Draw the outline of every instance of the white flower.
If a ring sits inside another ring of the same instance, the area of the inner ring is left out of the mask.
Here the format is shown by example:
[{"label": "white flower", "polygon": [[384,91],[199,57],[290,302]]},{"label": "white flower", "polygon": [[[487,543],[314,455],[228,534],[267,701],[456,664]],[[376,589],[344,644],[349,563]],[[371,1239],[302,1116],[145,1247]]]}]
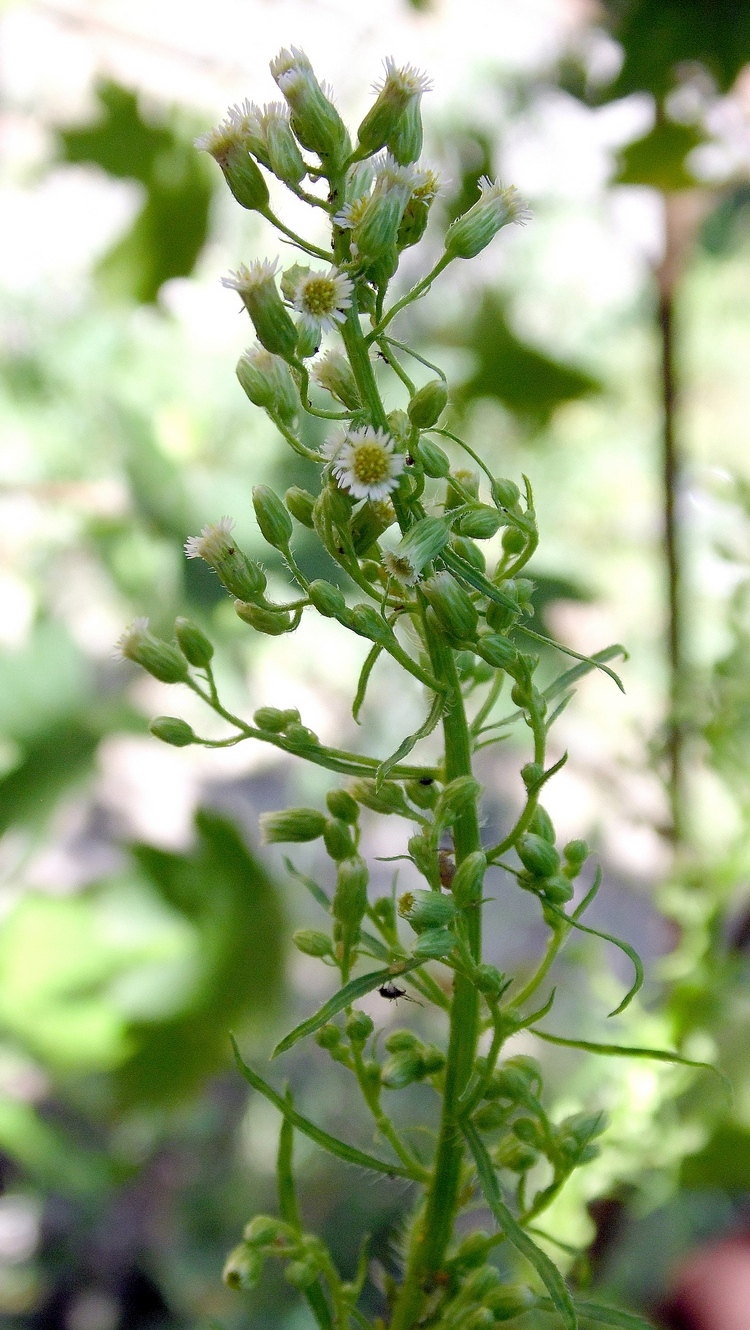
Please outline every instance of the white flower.
[{"label": "white flower", "polygon": [[333,216],[333,223],[342,229],[354,229],[363,216],[369,200],[367,194],[347,203]]},{"label": "white flower", "polygon": [[138,617],[123,631],[114,648],[114,656],[118,659],[135,659],[138,647],[148,635],[149,619],[144,617]]},{"label": "white flower", "polygon": [[359,429],[341,430],[328,441],[322,451],[331,461],[331,469],[340,487],[348,491],[354,499],[384,500],[396,487],[405,464],[404,454],[394,452],[394,439],[383,430],[367,426]]},{"label": "white flower", "polygon": [[301,324],[314,334],[334,331],[345,319],[344,311],[351,307],[352,280],[333,266],[326,272],[309,272],[301,276],[294,291],[293,305],[302,315]]},{"label": "white flower", "polygon": [[200,535],[188,537],[185,543],[185,553],[189,559],[202,558],[211,565],[220,560],[233,550],[234,543],[230,536],[235,524],[231,517],[225,516],[216,523],[208,524],[202,528]]},{"label": "white flower", "polygon": [[242,296],[246,293],[256,290],[269,282],[274,282],[278,263],[278,258],[272,262],[268,260],[255,260],[249,267],[243,264],[236,271],[221,279],[222,286],[235,290]]},{"label": "white flower", "polygon": [[244,103],[230,107],[224,120],[194,140],[194,146],[199,150],[208,152],[219,162],[225,161],[233,147],[238,147],[253,150],[258,141],[262,141],[263,133],[259,108],[247,100]]},{"label": "white flower", "polygon": [[373,91],[377,93],[387,86],[396,90],[403,96],[414,97],[421,96],[432,89],[432,82],[428,76],[418,70],[412,65],[397,67],[392,57],[387,57],[384,61],[384,67],[385,75],[382,81],[373,85]]},{"label": "white flower", "polygon": [[271,60],[269,67],[272,76],[277,83],[282,77],[291,72],[305,71],[309,73],[312,69],[312,65],[305,53],[300,48],[292,46],[291,48],[282,48],[277,56]]},{"label": "white flower", "polygon": [[421,578],[421,572],[413,566],[408,556],[397,551],[385,550],[382,556],[383,565],[390,576],[403,585],[408,587],[415,585]]}]

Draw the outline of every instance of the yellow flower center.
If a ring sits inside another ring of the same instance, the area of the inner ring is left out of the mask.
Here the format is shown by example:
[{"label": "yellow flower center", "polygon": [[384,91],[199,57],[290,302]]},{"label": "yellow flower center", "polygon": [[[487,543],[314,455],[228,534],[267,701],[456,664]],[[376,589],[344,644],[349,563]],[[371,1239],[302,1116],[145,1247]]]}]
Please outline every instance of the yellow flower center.
[{"label": "yellow flower center", "polygon": [[334,279],[327,277],[316,277],[308,280],[304,287],[303,298],[303,303],[307,312],[314,317],[322,317],[331,313],[336,309],[336,289]]},{"label": "yellow flower center", "polygon": [[365,442],[358,445],[354,451],[352,461],[352,469],[357,482],[364,485],[373,485],[379,483],[388,478],[390,474],[389,455],[380,444],[372,442]]}]

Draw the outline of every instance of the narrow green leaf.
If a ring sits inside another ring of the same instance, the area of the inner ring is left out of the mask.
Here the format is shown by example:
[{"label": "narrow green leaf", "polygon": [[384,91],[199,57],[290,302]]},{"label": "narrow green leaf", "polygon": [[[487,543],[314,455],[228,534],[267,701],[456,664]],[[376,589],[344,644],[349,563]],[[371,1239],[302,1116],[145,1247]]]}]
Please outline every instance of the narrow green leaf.
[{"label": "narrow green leaf", "polygon": [[591,887],[573,912],[572,917],[577,922],[595,898],[600,888],[603,876],[601,867],[598,865],[595,875],[594,880]]},{"label": "narrow green leaf", "polygon": [[569,1039],[541,1031],[533,1027],[528,1027],[532,1033],[546,1042],[561,1046],[570,1047],[602,1055],[625,1057],[637,1057],[681,1065],[710,1071],[720,1078],[727,1088],[731,1091],[730,1083],[720,1070],[711,1064],[686,1058],[673,1051],[646,1048],[635,1046],[624,1046],[580,1040]]},{"label": "narrow green leaf", "polygon": [[[283,1220],[297,1230],[301,1232],[301,1223],[293,1177],[293,1141],[294,1127],[285,1114],[282,1118],[277,1156],[277,1187],[280,1213]],[[284,1098],[290,1109],[294,1108],[292,1093],[287,1085]]]},{"label": "narrow green leaf", "polygon": [[289,874],[296,880],[306,887],[306,888],[325,911],[330,913],[331,901],[325,892],[318,885],[314,880],[299,871],[288,857],[284,856],[283,862]]},{"label": "narrow green leaf", "polygon": [[252,1087],[264,1096],[288,1119],[292,1126],[312,1140],[322,1148],[345,1162],[393,1177],[402,1177],[412,1180],[422,1180],[416,1172],[401,1165],[388,1163],[344,1143],[317,1126],[297,1111],[256,1072],[243,1061],[235,1039],[230,1035],[236,1063],[239,1071]]},{"label": "narrow green leaf", "polygon": [[362,929],[359,935],[363,950],[365,946],[373,957],[384,961],[388,961],[391,954],[389,948],[378,938]]},{"label": "narrow green leaf", "polygon": [[551,701],[597,667],[620,655],[627,660],[627,651],[619,644],[615,644],[594,654],[589,658],[559,676],[543,691],[543,695],[547,701]]},{"label": "narrow green leaf", "polygon": [[340,990],[313,1015],[299,1025],[279,1042],[272,1054],[272,1059],[288,1050],[300,1039],[314,1032],[355,1001],[371,991],[397,979],[409,971],[424,963],[424,958],[401,962],[397,974],[390,968],[367,973],[352,980]]},{"label": "narrow green leaf", "polygon": [[371,649],[366,658],[360,673],[355,696],[352,707],[352,715],[355,721],[359,724],[359,713],[363,705],[370,676],[377,660],[383,649],[381,644],[376,643]]},{"label": "narrow green leaf", "polygon": [[398,763],[411,752],[418,742],[432,733],[437,726],[442,716],[445,704],[445,696],[437,693],[434,698],[427,717],[423,724],[412,734],[405,738],[394,753],[379,765],[376,775],[376,788],[378,788]]},{"label": "narrow green leaf", "polygon": [[463,1120],[461,1126],[476,1164],[478,1177],[487,1202],[506,1238],[534,1267],[548,1291],[551,1300],[567,1330],[577,1330],[577,1316],[571,1296],[559,1271],[550,1259],[521,1227],[501,1198],[500,1190],[491,1160],[476,1128],[469,1120]]},{"label": "narrow green leaf", "polygon": [[[654,1330],[653,1324],[634,1314],[593,1302],[587,1301],[583,1302],[579,1301],[576,1305],[577,1312],[586,1319],[595,1321],[597,1325],[617,1327],[621,1330]],[[540,1310],[552,1312],[556,1310],[551,1300],[545,1299],[539,1299],[537,1306]]]},{"label": "narrow green leaf", "polygon": [[[572,915],[568,915],[551,902],[545,902],[545,907],[555,914],[573,928],[606,941],[618,948],[629,958],[634,967],[635,977],[633,984],[619,1005],[608,1014],[610,1018],[621,1013],[629,1004],[643,985],[644,979],[644,971],[642,962],[638,954],[630,944],[614,936],[581,923],[576,916],[577,912]],[[590,891],[589,897],[593,899]]]},{"label": "narrow green leaf", "polygon": [[482,574],[475,569],[452,549],[447,547],[441,552],[440,559],[449,569],[460,577],[473,588],[505,608],[514,612],[518,612],[518,605],[508,594],[501,591]]},{"label": "narrow green leaf", "polygon": [[[583,655],[564,645],[532,630],[522,624],[517,624],[517,630],[537,641],[552,647],[569,656],[587,664],[589,668],[597,669],[608,675],[616,684],[621,692],[625,692],[624,686],[618,675],[601,660],[602,651],[595,656]],[[608,651],[619,651],[626,660],[629,654],[619,643]]]}]

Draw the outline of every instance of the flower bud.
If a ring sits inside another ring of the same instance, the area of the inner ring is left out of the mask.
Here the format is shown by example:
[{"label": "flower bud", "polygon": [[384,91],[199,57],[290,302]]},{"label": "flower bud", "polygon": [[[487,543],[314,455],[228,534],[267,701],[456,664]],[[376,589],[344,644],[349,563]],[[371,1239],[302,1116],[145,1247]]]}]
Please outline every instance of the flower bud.
[{"label": "flower bud", "polygon": [[450,225],[445,240],[446,251],[453,257],[468,259],[473,258],[485,248],[504,225],[524,220],[525,212],[524,206],[514,187],[504,188],[484,177],[479,182],[481,192],[480,199],[465,213]]},{"label": "flower bud", "polygon": [[501,994],[506,984],[505,976],[494,966],[489,964],[479,964],[474,973],[474,981],[477,988],[484,996],[495,998]]},{"label": "flower bud", "polygon": [[424,890],[415,890],[406,893],[400,897],[398,904],[398,913],[407,920],[416,933],[422,933],[426,930],[444,926],[452,922],[456,914],[456,906],[452,898],[437,892]]},{"label": "flower bud", "polygon": [[117,654],[138,664],[154,677],[163,682],[170,683],[184,682],[188,677],[188,662],[177,648],[155,637],[149,632],[147,619],[136,619],[133,623],[121,636],[117,645]]},{"label": "flower bud", "polygon": [[331,349],[315,365],[312,370],[312,376],[317,383],[329,392],[348,409],[353,411],[361,409],[362,403],[355,379],[348,360],[342,352]]},{"label": "flower bud", "polygon": [[243,1238],[245,1242],[252,1246],[269,1248],[274,1246],[280,1238],[288,1236],[289,1230],[283,1222],[274,1217],[260,1214],[254,1217],[246,1226],[243,1233]]},{"label": "flower bud", "polygon": [[449,458],[442,448],[431,440],[420,437],[416,450],[417,458],[427,476],[434,479],[444,478],[448,475],[450,468]]},{"label": "flower bud", "polygon": [[511,1320],[520,1316],[533,1306],[534,1298],[531,1290],[524,1286],[516,1284],[504,1284],[488,1292],[484,1300],[484,1305],[492,1314],[495,1322],[501,1322]]},{"label": "flower bud", "polygon": [[518,554],[523,550],[526,544],[526,538],[522,531],[516,527],[510,526],[503,532],[502,542],[502,546],[505,553],[512,554]]},{"label": "flower bud", "polygon": [[332,954],[332,943],[330,937],[321,931],[313,929],[299,929],[294,932],[292,938],[293,943],[298,950],[304,954],[321,959]]},{"label": "flower bud", "polygon": [[383,559],[386,569],[398,580],[408,585],[412,585],[419,581],[423,569],[438,555],[448,542],[450,530],[446,522],[439,518],[425,517],[417,521],[406,533],[395,550],[387,552]]},{"label": "flower bud", "polygon": [[507,1121],[509,1110],[500,1106],[497,1102],[490,1102],[482,1105],[474,1114],[473,1121],[479,1131],[484,1132],[494,1131],[504,1126]]},{"label": "flower bud", "polygon": [[352,839],[347,823],[337,818],[332,818],[327,821],[324,833],[324,841],[327,854],[337,862],[349,858],[356,853],[356,848]]},{"label": "flower bud", "polygon": [[413,425],[420,429],[429,429],[436,423],[446,406],[448,398],[447,386],[444,380],[436,378],[423,385],[410,400],[408,408],[408,415]]},{"label": "flower bud", "polygon": [[358,256],[368,264],[386,258],[391,265],[398,262],[396,243],[401,221],[412,191],[413,177],[408,168],[402,168],[391,159],[386,159],[386,164],[378,173],[375,187],[352,230],[352,239]]},{"label": "flower bud", "polygon": [[391,156],[402,165],[408,165],[417,161],[422,151],[423,141],[423,132],[420,99],[414,96],[410,101],[402,113],[394,129],[387,140],[386,145]]},{"label": "flower bud", "polygon": [[393,901],[390,896],[383,896],[376,899],[373,905],[373,912],[376,918],[380,923],[382,928],[387,932],[392,932],[395,928],[395,909]]},{"label": "flower bud", "polygon": [[508,639],[496,633],[483,633],[478,636],[475,646],[477,653],[494,668],[507,669],[515,665],[518,658],[518,651]]},{"label": "flower bud", "polygon": [[297,1289],[307,1289],[318,1277],[320,1270],[320,1260],[312,1254],[305,1259],[290,1261],[284,1272],[285,1279]]},{"label": "flower bud", "polygon": [[502,519],[497,510],[487,505],[478,505],[477,507],[469,510],[460,516],[455,525],[455,529],[460,535],[474,539],[486,540],[495,535],[501,524]]},{"label": "flower bud", "polygon": [[354,1010],[348,1018],[346,1024],[346,1033],[352,1043],[364,1044],[374,1031],[374,1022],[368,1014],[362,1011]]},{"label": "flower bud", "polygon": [[420,809],[431,809],[435,806],[439,793],[439,788],[433,779],[426,777],[407,782],[404,788],[409,800]]},{"label": "flower bud", "polygon": [[284,501],[289,511],[296,520],[309,529],[314,529],[313,510],[315,502],[315,496],[299,486],[292,486],[285,492]]},{"label": "flower bud", "polygon": [[246,1243],[242,1243],[233,1249],[225,1263],[222,1277],[224,1282],[228,1287],[240,1291],[250,1291],[256,1286],[264,1265],[264,1258],[258,1250]]},{"label": "flower bud", "polygon": [[384,814],[398,814],[412,816],[400,786],[395,782],[383,781],[378,789],[373,778],[358,778],[349,783],[348,790],[356,802],[377,813]]},{"label": "flower bud", "polygon": [[[482,574],[486,568],[486,560],[483,551],[469,538],[454,534],[450,542],[452,549],[472,567]],[[489,608],[495,608],[493,603]]]},{"label": "flower bud", "polygon": [[277,416],[283,422],[290,425],[299,411],[299,398],[286,361],[279,356],[273,355],[262,346],[257,345],[244,352],[237,363],[236,374],[241,386],[251,402]]},{"label": "flower bud", "polygon": [[[385,61],[385,76],[376,100],[359,126],[357,152],[358,156],[370,156],[384,147],[395,134],[406,111],[414,103],[418,109],[422,95],[431,86],[428,79],[411,66],[398,69],[390,58]],[[416,156],[407,158],[407,163],[416,160],[421,150],[421,141]],[[398,146],[402,146],[401,140],[397,139]]]},{"label": "flower bud", "polygon": [[397,1029],[388,1034],[385,1040],[385,1048],[390,1053],[401,1052],[414,1049],[420,1046],[420,1041],[416,1035],[411,1031],[407,1029]]},{"label": "flower bud", "polygon": [[452,881],[451,888],[454,899],[459,908],[466,908],[477,903],[481,897],[482,887],[487,865],[486,857],[482,851],[472,851],[457,868]]},{"label": "flower bud", "polygon": [[312,730],[296,721],[293,721],[285,727],[285,738],[298,747],[314,745],[319,744],[318,736]]},{"label": "flower bud", "polygon": [[[427,169],[417,174],[397,235],[397,244],[399,251],[414,245],[423,237],[429,218],[430,210],[439,189],[439,180],[433,171]],[[399,151],[394,151],[392,155],[400,161]],[[421,133],[421,117],[416,126]],[[408,125],[404,134],[404,141],[409,131]]]},{"label": "flower bud", "polygon": [[315,1038],[319,1046],[325,1049],[331,1050],[341,1043],[341,1033],[338,1027],[332,1023],[327,1023],[317,1030]]},{"label": "flower bud", "polygon": [[243,265],[228,277],[221,280],[223,285],[238,292],[252,320],[259,342],[269,352],[286,360],[294,359],[297,340],[297,330],[281,299],[275,282],[276,264],[265,260],[253,262],[249,268]]},{"label": "flower bud", "polygon": [[252,501],[259,527],[264,538],[269,544],[282,551],[287,550],[293,531],[293,526],[289,513],[276,493],[268,485],[258,485],[253,488]]},{"label": "flower bud", "polygon": [[218,522],[204,526],[199,536],[188,537],[185,547],[187,558],[201,558],[213,568],[225,588],[234,596],[243,601],[256,601],[262,598],[267,584],[265,575],[259,565],[247,557],[237,546],[232,536],[233,522],[225,517]]},{"label": "flower bud", "polygon": [[337,884],[332,905],[333,916],[341,923],[348,927],[358,929],[367,907],[367,895],[368,871],[365,862],[360,856],[355,855],[339,863],[337,871]]},{"label": "flower bud", "polygon": [[414,1082],[422,1079],[426,1073],[420,1045],[413,1048],[396,1052],[389,1057],[382,1066],[381,1073],[382,1084],[389,1089],[401,1089]]},{"label": "flower bud", "polygon": [[258,166],[245,148],[232,147],[220,163],[227,184],[236,201],[246,209],[263,213],[269,208],[269,193],[267,184]]},{"label": "flower bud", "polygon": [[326,166],[339,168],[352,152],[348,133],[339,113],[325,94],[314,73],[309,60],[303,51],[292,46],[291,50],[283,49],[270,65],[271,73],[291,110],[294,131],[302,146],[319,155]]},{"label": "flower bud", "polygon": [[555,831],[550,817],[546,810],[540,805],[538,805],[528,826],[528,831],[540,836],[554,846],[555,840]]},{"label": "flower bud", "polygon": [[494,1153],[495,1162],[497,1166],[520,1174],[526,1172],[536,1164],[538,1156],[538,1152],[532,1148],[525,1145],[512,1137],[508,1137],[499,1145]]},{"label": "flower bud", "polygon": [[470,1269],[483,1265],[486,1259],[488,1250],[488,1244],[491,1240],[488,1231],[479,1229],[472,1232],[462,1239],[452,1259],[451,1263],[461,1268]]},{"label": "flower bud", "polygon": [[571,900],[574,894],[574,887],[568,876],[561,874],[554,874],[544,882],[543,895],[554,904],[563,904]]},{"label": "flower bud", "polygon": [[480,479],[478,473],[467,468],[455,468],[451,473],[451,480],[455,480],[461,486],[462,494],[454,484],[449,482],[446,493],[446,510],[462,506],[467,502],[465,494],[478,501]]},{"label": "flower bud", "polygon": [[544,769],[542,764],[531,762],[524,765],[520,772],[526,789],[530,791],[538,787],[544,778]]},{"label": "flower bud", "polygon": [[491,486],[491,492],[494,503],[499,507],[507,509],[513,509],[520,499],[520,491],[517,485],[512,480],[505,478],[493,478]]},{"label": "flower bud", "polygon": [[444,786],[436,806],[435,815],[435,823],[442,827],[451,825],[471,804],[475,803],[481,791],[481,785],[471,776],[466,775],[457,777]]},{"label": "flower bud", "polygon": [[253,716],[254,722],[258,728],[276,733],[281,733],[292,723],[300,719],[299,712],[295,709],[282,710],[271,707],[264,707],[256,710]]},{"label": "flower bud", "polygon": [[538,1149],[544,1144],[544,1137],[538,1125],[532,1118],[526,1117],[522,1117],[515,1121],[512,1129],[517,1138],[526,1144],[531,1145]]},{"label": "flower bud", "polygon": [[461,641],[473,639],[476,634],[478,625],[478,613],[476,607],[468,594],[457,582],[449,572],[440,572],[425,581],[422,586],[423,592],[441,624],[453,638]]},{"label": "flower bud", "polygon": [[331,584],[321,579],[312,582],[308,589],[308,596],[315,609],[325,617],[334,617],[339,618],[346,613],[346,603],[342,592]]},{"label": "flower bud", "polygon": [[433,1045],[429,1044],[422,1047],[422,1053],[425,1075],[430,1076],[436,1075],[444,1069],[447,1060],[445,1055],[442,1050]]},{"label": "flower bud", "polygon": [[204,669],[209,665],[214,653],[213,645],[204,633],[195,623],[184,617],[178,617],[175,622],[175,636],[178,644],[183,654],[192,666]]},{"label": "flower bud", "polygon": [[590,852],[587,843],[583,840],[572,840],[565,845],[563,851],[564,858],[571,869],[578,871],[585,861]]},{"label": "flower bud", "polygon": [[408,842],[408,851],[420,873],[426,878],[435,889],[441,887],[438,864],[438,857],[433,845],[428,837],[421,833],[410,838]]},{"label": "flower bud", "polygon": [[317,809],[301,807],[280,810],[261,814],[259,820],[262,843],[266,845],[276,843],[305,842],[314,840],[322,836],[325,829],[326,821],[325,815]]},{"label": "flower bud", "polygon": [[277,178],[292,188],[298,186],[305,175],[307,169],[292,131],[289,114],[281,103],[272,103],[265,108],[263,123],[270,166]]},{"label": "flower bud", "polygon": [[275,636],[281,635],[292,630],[293,622],[289,613],[280,609],[270,609],[243,601],[237,600],[234,606],[236,614],[246,623],[253,627],[257,631],[266,635]]},{"label": "flower bud", "polygon": [[454,950],[457,943],[457,935],[446,927],[428,929],[420,935],[413,949],[413,955],[418,958],[441,959],[447,957]]},{"label": "flower bud", "polygon": [[150,722],[149,729],[153,736],[172,746],[179,747],[188,746],[196,741],[196,737],[192,728],[188,723],[179,718],[167,716],[160,716],[155,718]]},{"label": "flower bud", "polygon": [[516,848],[519,857],[525,868],[531,873],[538,877],[550,877],[557,873],[560,865],[560,857],[554,847],[542,836],[532,833],[526,833],[520,839]]},{"label": "flower bud", "polygon": [[356,553],[361,557],[371,549],[382,534],[395,520],[395,513],[389,500],[371,501],[365,502],[354,516],[351,525],[351,538]]}]

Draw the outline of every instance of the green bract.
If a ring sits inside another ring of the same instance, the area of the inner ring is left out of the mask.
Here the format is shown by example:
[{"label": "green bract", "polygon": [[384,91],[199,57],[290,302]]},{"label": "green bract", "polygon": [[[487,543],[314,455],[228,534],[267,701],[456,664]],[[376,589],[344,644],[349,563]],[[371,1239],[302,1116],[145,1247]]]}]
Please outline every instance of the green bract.
[{"label": "green bract", "polygon": [[[628,1055],[637,1050],[554,1035],[537,1025],[555,996],[548,974],[560,946],[577,930],[621,947],[637,971],[624,1007],[643,981],[640,963],[631,946],[580,922],[600,876],[574,911],[568,905],[588,852],[582,840],[567,843],[562,860],[539,795],[556,770],[547,757],[548,728],[579,677],[610,660],[622,649],[612,648],[550,678],[555,645],[549,642],[543,684],[529,646],[533,584],[522,575],[539,541],[531,485],[494,476],[472,447],[439,423],[450,395],[443,373],[402,340],[410,325],[393,326],[401,312],[427,293],[456,258],[471,259],[524,210],[514,190],[482,180],[479,201],[446,229],[439,260],[407,290],[398,272],[401,251],[420,242],[440,181],[421,163],[423,75],[389,61],[374,103],[360,124],[356,145],[304,51],[281,50],[270,69],[287,106],[242,104],[198,142],[220,165],[237,200],[263,214],[294,247],[284,265],[250,255],[224,283],[239,295],[258,342],[241,356],[236,372],[249,402],[267,413],[282,442],[304,461],[306,486],[288,488],[284,501],[266,485],[255,485],[253,502],[261,539],[269,546],[278,600],[270,603],[264,570],[237,547],[230,518],[219,517],[186,543],[186,553],[212,566],[251,632],[282,638],[310,620],[324,620],[330,651],[347,630],[362,667],[351,711],[359,719],[373,672],[383,670],[401,715],[401,669],[419,710],[393,752],[349,750],[321,742],[294,706],[273,707],[254,697],[252,725],[224,704],[212,672],[213,646],[201,627],[179,618],[175,644],[159,640],[140,619],[123,635],[120,652],[162,681],[185,685],[220,717],[226,737],[202,741],[177,717],[157,717],[151,733],[174,746],[260,741],[332,773],[324,805],[263,813],[259,824],[266,845],[316,841],[307,878],[287,860],[290,873],[309,887],[323,924],[294,932],[296,949],[325,966],[325,1000],[276,1045],[279,1056],[310,1035],[358,1086],[375,1132],[359,1146],[326,1132],[236,1054],[243,1077],[280,1113],[279,1186],[281,1217],[255,1219],[226,1263],[225,1280],[234,1288],[252,1290],[268,1257],[279,1261],[319,1330],[371,1325],[360,1302],[367,1265],[344,1281],[324,1243],[304,1228],[294,1193],[292,1147],[295,1132],[350,1165],[412,1187],[388,1290],[389,1330],[484,1330],[522,1314],[533,1302],[567,1330],[576,1330],[576,1308],[561,1273],[533,1236],[533,1224],[574,1168],[592,1157],[603,1121],[588,1110],[554,1127],[545,1115],[540,1067],[526,1056],[500,1060],[506,1039],[524,1028],[554,1043]],[[518,979],[502,975],[482,952],[482,918],[488,868],[510,889],[523,888],[550,935],[546,953]],[[511,733],[520,746],[516,817],[493,845],[474,753]],[[399,886],[368,898],[372,817],[393,815],[394,859],[409,861]],[[422,1093],[443,1099],[436,1136],[405,1131],[387,1110],[399,1089],[429,1080]],[[323,217],[328,234],[314,243],[275,216],[261,167],[314,211],[316,237]],[[410,1029],[385,1030],[391,1004],[404,1000],[430,1007],[430,1045]],[[505,1269],[516,1256],[532,1268],[537,1295],[504,1280],[488,1255],[501,1234]],[[483,1207],[494,1215],[499,1235],[464,1231]],[[308,359],[325,335],[331,346],[311,365]],[[418,390],[412,360],[432,376]],[[337,1118],[356,1124],[343,1103]]]}]

